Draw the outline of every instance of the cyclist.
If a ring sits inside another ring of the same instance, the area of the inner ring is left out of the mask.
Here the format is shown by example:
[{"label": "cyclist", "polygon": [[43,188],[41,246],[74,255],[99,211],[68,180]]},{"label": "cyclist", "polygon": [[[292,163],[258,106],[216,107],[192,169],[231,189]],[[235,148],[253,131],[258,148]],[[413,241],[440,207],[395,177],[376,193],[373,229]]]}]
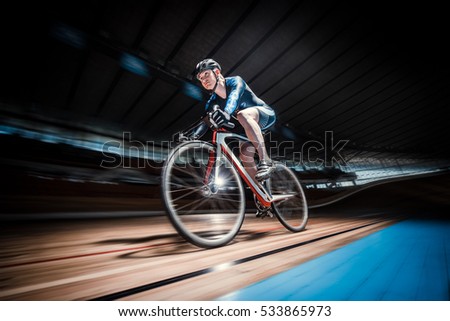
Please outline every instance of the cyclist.
[{"label": "cyclist", "polygon": [[[195,75],[205,89],[209,91],[211,95],[205,107],[206,111],[213,110],[210,122],[214,127],[219,128],[231,120],[231,116],[235,117],[242,126],[250,142],[242,143],[240,147],[240,158],[244,166],[250,175],[257,180],[261,181],[267,179],[274,169],[274,167],[265,147],[263,132],[275,124],[276,118],[274,110],[261,99],[257,97],[241,77],[237,76],[225,78],[222,74],[220,65],[212,59],[204,59],[197,64],[195,70]],[[195,127],[189,136],[192,139],[197,139],[207,132],[208,126],[203,120],[199,125]],[[254,159],[254,155],[257,150],[260,161],[257,168]],[[215,106],[220,106],[217,110]]]}]

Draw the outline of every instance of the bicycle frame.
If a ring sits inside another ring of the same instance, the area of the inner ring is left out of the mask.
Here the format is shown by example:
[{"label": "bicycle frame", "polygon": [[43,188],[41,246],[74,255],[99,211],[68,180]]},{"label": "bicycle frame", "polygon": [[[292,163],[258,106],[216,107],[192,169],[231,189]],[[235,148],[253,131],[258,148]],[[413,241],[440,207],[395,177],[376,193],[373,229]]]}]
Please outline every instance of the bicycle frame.
[{"label": "bicycle frame", "polygon": [[210,157],[207,168],[207,173],[206,177],[209,177],[214,165],[216,167],[214,173],[215,177],[214,178],[216,182],[219,172],[217,169],[221,163],[221,157],[225,156],[231,162],[238,172],[241,177],[250,188],[260,203],[266,207],[271,207],[272,202],[291,197],[288,195],[281,195],[273,196],[262,186],[260,182],[256,181],[250,176],[241,162],[234,154],[225,141],[228,138],[235,138],[240,141],[247,142],[251,141],[246,137],[241,135],[220,130],[214,130],[213,133],[212,143],[216,146],[216,158],[214,159],[211,154]]}]

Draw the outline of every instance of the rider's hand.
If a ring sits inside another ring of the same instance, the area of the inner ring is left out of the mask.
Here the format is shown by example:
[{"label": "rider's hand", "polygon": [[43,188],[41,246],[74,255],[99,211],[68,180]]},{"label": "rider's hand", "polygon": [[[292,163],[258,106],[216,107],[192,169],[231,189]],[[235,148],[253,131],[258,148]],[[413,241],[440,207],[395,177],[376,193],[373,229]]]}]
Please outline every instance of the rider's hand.
[{"label": "rider's hand", "polygon": [[214,127],[219,128],[224,127],[222,126],[228,123],[229,123],[231,118],[229,114],[224,111],[220,110],[222,109],[216,109],[211,115],[210,120]]},{"label": "rider's hand", "polygon": [[173,141],[180,143],[188,141],[192,139],[192,138],[188,136],[181,132],[177,133],[176,133],[173,138]]}]

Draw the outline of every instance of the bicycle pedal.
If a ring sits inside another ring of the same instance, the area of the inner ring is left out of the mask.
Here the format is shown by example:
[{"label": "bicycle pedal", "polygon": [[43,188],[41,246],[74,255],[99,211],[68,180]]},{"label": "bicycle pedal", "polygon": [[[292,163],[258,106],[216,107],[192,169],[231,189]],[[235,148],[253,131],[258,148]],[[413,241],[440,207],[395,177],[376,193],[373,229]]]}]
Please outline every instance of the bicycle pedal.
[{"label": "bicycle pedal", "polygon": [[257,210],[256,217],[259,218],[263,219],[263,218],[267,217],[267,216],[271,218],[273,217],[273,213],[270,210],[270,208],[263,210]]}]

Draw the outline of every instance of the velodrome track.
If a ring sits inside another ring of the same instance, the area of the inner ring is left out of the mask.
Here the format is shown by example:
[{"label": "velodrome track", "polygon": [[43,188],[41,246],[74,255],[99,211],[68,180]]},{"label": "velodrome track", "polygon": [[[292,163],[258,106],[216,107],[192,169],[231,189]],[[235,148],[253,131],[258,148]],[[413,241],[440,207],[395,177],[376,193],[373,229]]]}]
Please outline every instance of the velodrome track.
[{"label": "velodrome track", "polygon": [[[440,177],[385,185],[353,195],[344,201],[331,206],[312,209],[306,231],[294,234],[289,232],[274,218],[258,219],[249,211],[240,232],[232,243],[224,247],[208,250],[198,248],[187,243],[177,235],[165,216],[161,215],[111,217],[107,218],[11,220],[4,221],[2,225],[0,257],[0,300],[213,300],[227,298],[257,284],[270,284],[268,280],[326,257],[332,253],[342,253],[318,267],[346,266],[344,274],[338,275],[322,289],[320,299],[336,298],[327,292],[327,286],[338,286],[339,281],[367,267],[367,272],[358,288],[364,285],[383,266],[391,266],[394,271],[400,270],[409,256],[396,263],[397,254],[377,258],[378,254],[392,247],[401,253],[415,251],[414,258],[423,258],[416,271],[406,281],[419,288],[424,278],[428,278],[430,298],[436,298],[436,291],[442,293],[438,299],[448,300],[448,291],[435,290],[433,277],[437,283],[448,284],[448,267],[446,263],[450,247],[448,233],[446,178]],[[430,227],[429,235],[436,235],[438,248],[427,238],[416,238],[411,246],[407,244],[408,235],[421,235],[421,231],[396,232],[396,226],[419,219],[412,229],[420,228],[430,222],[443,222]],[[237,299],[261,299],[266,291],[260,289],[249,297],[236,295]],[[301,287],[314,285],[316,281],[306,278],[293,279]],[[366,262],[380,262],[371,267],[347,265],[357,259]],[[327,274],[336,272],[317,269],[320,278],[327,279]],[[285,281],[277,285],[292,290],[292,282]],[[440,194],[431,188],[436,180],[443,184],[438,185]],[[359,252],[346,252],[359,243]],[[394,245],[398,239],[405,240],[400,247]],[[351,258],[342,263],[337,261],[347,255]],[[418,185],[423,187],[421,193],[414,195]],[[434,233],[433,229],[443,226],[444,230]],[[380,244],[377,251],[367,253],[368,249],[376,248]],[[428,268],[426,262],[438,262]],[[385,272],[386,277],[399,274]],[[376,244],[363,242],[375,239]],[[270,299],[290,299],[286,296]]]}]

